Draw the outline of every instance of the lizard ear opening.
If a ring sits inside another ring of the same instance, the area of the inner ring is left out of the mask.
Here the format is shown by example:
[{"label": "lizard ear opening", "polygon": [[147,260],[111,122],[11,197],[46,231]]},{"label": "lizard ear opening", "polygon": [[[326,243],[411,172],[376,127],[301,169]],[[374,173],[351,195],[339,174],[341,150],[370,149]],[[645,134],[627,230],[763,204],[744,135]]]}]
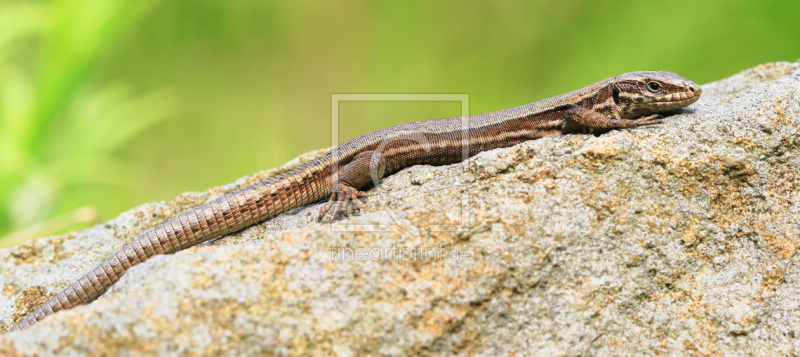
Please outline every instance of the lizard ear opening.
[{"label": "lizard ear opening", "polygon": [[618,105],[620,104],[619,95],[619,89],[615,86],[613,86],[612,89],[612,97],[614,102]]}]

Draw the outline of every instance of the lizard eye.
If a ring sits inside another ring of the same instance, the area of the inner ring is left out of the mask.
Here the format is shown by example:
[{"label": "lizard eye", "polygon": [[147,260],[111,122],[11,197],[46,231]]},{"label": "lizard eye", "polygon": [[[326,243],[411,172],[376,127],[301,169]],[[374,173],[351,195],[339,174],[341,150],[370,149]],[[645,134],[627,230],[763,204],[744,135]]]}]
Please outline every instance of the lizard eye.
[{"label": "lizard eye", "polygon": [[653,92],[656,92],[660,90],[662,86],[661,85],[660,83],[656,82],[649,82],[647,85],[648,89]]}]

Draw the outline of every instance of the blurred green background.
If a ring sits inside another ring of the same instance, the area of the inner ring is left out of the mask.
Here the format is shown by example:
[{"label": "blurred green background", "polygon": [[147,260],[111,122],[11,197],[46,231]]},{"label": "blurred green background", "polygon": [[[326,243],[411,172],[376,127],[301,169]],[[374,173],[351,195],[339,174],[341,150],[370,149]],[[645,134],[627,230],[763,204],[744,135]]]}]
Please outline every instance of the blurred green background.
[{"label": "blurred green background", "polygon": [[[471,114],[520,105],[577,88],[603,78],[634,70],[670,70],[703,84],[765,62],[798,60],[800,53],[800,1],[561,1],[316,1],[103,0],[1,1],[0,6],[0,247],[17,244],[29,238],[83,228],[112,218],[135,205],[234,181],[239,177],[279,165],[299,154],[330,145],[331,93],[469,93]],[[460,103],[345,103],[340,109],[340,140],[400,122],[460,114]]]}]

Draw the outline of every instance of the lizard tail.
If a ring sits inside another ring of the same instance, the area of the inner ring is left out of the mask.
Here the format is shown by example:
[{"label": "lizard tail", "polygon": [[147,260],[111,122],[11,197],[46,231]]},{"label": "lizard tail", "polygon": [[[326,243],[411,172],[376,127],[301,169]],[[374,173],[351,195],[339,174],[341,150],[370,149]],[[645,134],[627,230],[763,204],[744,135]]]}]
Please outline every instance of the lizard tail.
[{"label": "lizard tail", "polygon": [[[91,302],[101,295],[120,279],[125,272],[133,266],[139,264],[156,255],[173,253],[261,222],[276,215],[325,197],[330,194],[329,184],[324,186],[321,178],[314,177],[313,172],[320,172],[302,167],[285,174],[255,183],[234,191],[181,214],[139,236],[130,243],[126,245],[17,323],[8,332],[24,329],[56,312]],[[317,160],[305,166],[321,165]]]}]

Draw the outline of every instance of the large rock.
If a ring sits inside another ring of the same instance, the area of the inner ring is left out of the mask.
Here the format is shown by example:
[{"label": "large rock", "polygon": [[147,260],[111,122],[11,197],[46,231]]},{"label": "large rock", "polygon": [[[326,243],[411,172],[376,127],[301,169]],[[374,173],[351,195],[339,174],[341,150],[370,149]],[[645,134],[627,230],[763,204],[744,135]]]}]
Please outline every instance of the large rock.
[{"label": "large rock", "polygon": [[[796,254],[800,241],[800,62],[766,64],[704,86],[701,100],[659,126],[611,132],[600,136],[578,135],[543,139],[481,154],[464,163],[442,167],[414,166],[386,179],[372,191],[363,215],[331,225],[314,222],[322,204],[310,205],[226,237],[170,256],[158,256],[130,270],[112,289],[91,304],[55,314],[29,329],[0,336],[0,352],[81,355],[166,352],[172,354],[387,354],[392,355],[437,353],[573,355],[690,354],[767,355],[800,353],[800,265]],[[174,200],[140,206],[107,223],[69,235],[43,238],[0,252],[0,332],[136,236],[179,212],[243,185],[283,171],[286,166],[201,193],[185,193]],[[386,259],[345,256],[359,247],[376,257],[382,248]],[[445,256],[412,255],[422,249]],[[311,153],[288,166],[314,157]]]}]

